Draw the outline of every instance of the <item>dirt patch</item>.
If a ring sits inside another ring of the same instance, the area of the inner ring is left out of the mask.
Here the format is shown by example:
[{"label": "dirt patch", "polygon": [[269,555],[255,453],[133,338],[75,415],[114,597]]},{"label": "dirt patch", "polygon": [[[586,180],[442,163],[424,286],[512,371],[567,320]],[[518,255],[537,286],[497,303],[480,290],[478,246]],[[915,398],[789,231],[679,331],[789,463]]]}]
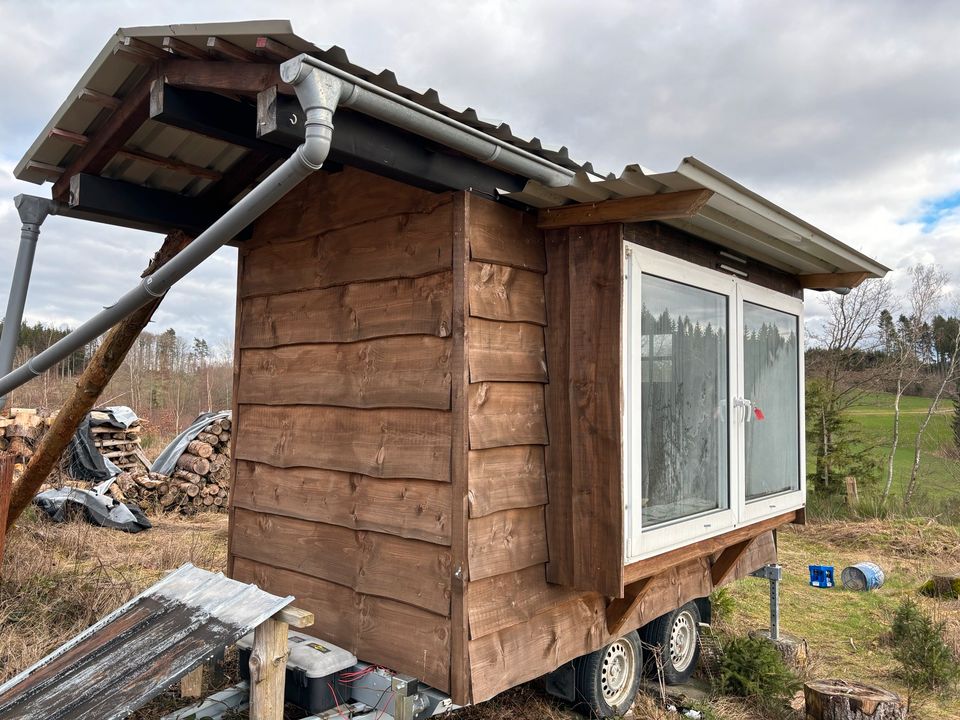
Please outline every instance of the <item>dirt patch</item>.
[{"label": "dirt patch", "polygon": [[809,524],[805,526],[789,526],[781,532],[799,534],[807,539],[849,550],[872,550],[891,557],[910,558],[938,558],[940,563],[952,563],[960,567],[960,530],[954,527],[940,524],[933,520],[866,520],[862,521],[835,521]]}]

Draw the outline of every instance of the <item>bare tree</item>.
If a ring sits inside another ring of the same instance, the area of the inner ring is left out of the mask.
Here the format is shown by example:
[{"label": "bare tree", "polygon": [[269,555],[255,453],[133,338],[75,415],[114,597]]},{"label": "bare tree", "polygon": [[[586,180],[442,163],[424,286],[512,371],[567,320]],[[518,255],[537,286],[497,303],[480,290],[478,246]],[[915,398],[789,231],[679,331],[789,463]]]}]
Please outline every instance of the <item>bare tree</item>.
[{"label": "bare tree", "polygon": [[885,504],[891,494],[894,477],[894,462],[900,439],[901,421],[901,400],[907,389],[918,380],[926,364],[933,356],[934,343],[931,328],[933,318],[940,306],[949,276],[936,264],[925,265],[917,264],[910,268],[910,287],[908,294],[909,315],[901,315],[895,326],[890,315],[884,330],[890,374],[895,377],[894,416],[890,450],[887,459],[887,475],[881,502]]}]

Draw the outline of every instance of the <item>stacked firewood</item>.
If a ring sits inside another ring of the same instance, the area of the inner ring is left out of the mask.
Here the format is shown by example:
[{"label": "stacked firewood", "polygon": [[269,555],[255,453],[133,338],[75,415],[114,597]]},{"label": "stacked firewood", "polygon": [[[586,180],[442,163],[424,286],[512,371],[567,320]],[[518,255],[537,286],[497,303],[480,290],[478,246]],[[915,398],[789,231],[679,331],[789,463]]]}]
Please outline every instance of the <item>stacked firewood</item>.
[{"label": "stacked firewood", "polygon": [[[90,430],[94,445],[103,457],[108,459],[122,470],[129,470],[150,467],[150,463],[142,450],[140,436],[141,430],[140,421],[136,420],[130,427],[125,429],[112,426],[107,424],[99,425],[91,425]],[[106,420],[106,414],[95,411],[91,413],[91,420],[96,421],[98,415],[103,415]]]},{"label": "stacked firewood", "polygon": [[0,412],[0,452],[9,452],[15,456],[14,475],[15,481],[19,478],[38,445],[43,434],[57,413],[47,416],[34,408],[11,408],[6,411]]},{"label": "stacked firewood", "polygon": [[225,418],[209,423],[198,436],[188,444],[184,452],[177,460],[175,469],[170,477],[154,473],[142,474],[126,474],[119,476],[117,481],[118,489],[128,499],[137,499],[141,505],[154,506],[165,512],[178,511],[182,514],[193,514],[200,511],[226,511],[228,504],[230,477],[230,437],[231,421]]}]

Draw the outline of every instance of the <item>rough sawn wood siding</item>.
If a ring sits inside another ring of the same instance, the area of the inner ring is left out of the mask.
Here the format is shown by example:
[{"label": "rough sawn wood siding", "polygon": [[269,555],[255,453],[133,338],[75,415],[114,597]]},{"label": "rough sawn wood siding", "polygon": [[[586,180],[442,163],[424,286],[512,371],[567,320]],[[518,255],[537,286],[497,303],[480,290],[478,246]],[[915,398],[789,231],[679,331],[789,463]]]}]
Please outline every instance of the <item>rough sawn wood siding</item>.
[{"label": "rough sawn wood siding", "polygon": [[297,604],[316,613],[312,632],[352,651],[360,658],[409,673],[442,690],[451,689],[451,409],[454,195],[432,193],[349,168],[337,173],[315,173],[257,222],[252,239],[243,245],[239,297],[234,488],[232,494],[230,554],[231,574],[276,593],[296,595]]}]

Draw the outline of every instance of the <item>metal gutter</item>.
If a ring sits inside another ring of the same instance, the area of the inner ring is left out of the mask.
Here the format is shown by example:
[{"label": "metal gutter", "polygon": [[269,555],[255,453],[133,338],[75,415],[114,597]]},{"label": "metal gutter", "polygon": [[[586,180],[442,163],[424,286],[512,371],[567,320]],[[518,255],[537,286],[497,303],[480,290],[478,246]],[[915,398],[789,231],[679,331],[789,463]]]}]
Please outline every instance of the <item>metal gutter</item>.
[{"label": "metal gutter", "polygon": [[304,69],[296,58],[281,66],[281,72],[293,86],[305,113],[305,141],[286,161],[171,260],[108,307],[17,369],[0,377],[0,397],[49,369],[58,362],[108,330],[126,316],[166,293],[171,287],[273,205],[301,181],[320,168],[329,151],[333,128],[332,118],[342,91],[342,83],[338,78],[318,69]]}]

